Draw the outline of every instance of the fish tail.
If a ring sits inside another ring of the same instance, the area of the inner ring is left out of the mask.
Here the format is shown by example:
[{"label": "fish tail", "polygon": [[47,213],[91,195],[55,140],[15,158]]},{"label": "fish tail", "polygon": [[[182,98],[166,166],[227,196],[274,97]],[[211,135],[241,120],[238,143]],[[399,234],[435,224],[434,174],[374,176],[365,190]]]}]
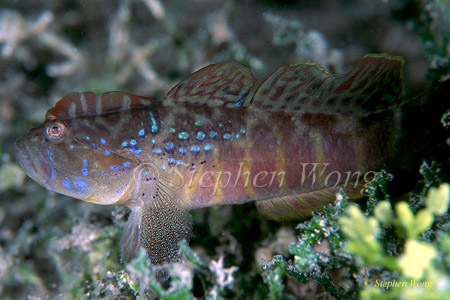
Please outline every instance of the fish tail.
[{"label": "fish tail", "polygon": [[430,89],[418,96],[403,104],[401,108],[402,114],[402,133],[400,137],[398,153],[393,162],[394,167],[410,170],[417,172],[418,167],[425,161],[447,161],[450,156],[450,148],[448,144],[449,133],[449,129],[444,127],[441,120],[445,112],[450,110],[450,78],[445,81],[437,83]]}]

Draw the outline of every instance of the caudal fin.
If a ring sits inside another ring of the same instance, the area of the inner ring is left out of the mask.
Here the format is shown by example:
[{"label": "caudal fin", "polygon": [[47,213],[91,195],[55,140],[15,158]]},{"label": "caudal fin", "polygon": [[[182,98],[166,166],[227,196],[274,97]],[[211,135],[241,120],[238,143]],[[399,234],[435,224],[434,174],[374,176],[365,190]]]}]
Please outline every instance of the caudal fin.
[{"label": "caudal fin", "polygon": [[446,143],[450,137],[450,128],[445,128],[441,121],[443,114],[450,109],[450,78],[445,81],[435,83],[433,87],[415,98],[409,101],[401,107],[403,117],[401,138],[398,144],[399,148],[398,155],[393,161],[397,168],[403,168],[417,172],[418,168],[424,160],[428,161],[435,160],[441,162],[446,162],[450,156],[450,146]]}]

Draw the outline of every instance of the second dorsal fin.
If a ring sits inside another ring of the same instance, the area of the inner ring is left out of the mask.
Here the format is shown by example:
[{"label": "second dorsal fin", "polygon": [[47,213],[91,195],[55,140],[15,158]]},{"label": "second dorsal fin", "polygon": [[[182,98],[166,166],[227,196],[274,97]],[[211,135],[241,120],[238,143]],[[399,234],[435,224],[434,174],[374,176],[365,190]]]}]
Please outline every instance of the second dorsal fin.
[{"label": "second dorsal fin", "polygon": [[325,113],[341,113],[350,112],[362,115],[366,115],[395,107],[399,102],[402,90],[401,74],[404,61],[403,58],[384,54],[368,54],[362,58],[354,68],[345,74],[331,74],[319,65],[310,63],[300,63],[281,67],[266,79],[257,89],[251,101],[252,104],[263,109],[275,111]]},{"label": "second dorsal fin", "polygon": [[230,103],[237,105],[241,105],[251,89],[256,79],[252,74],[249,67],[243,65],[235,61],[231,61],[209,65],[194,73],[171,89],[164,99],[171,99],[176,102],[181,103],[205,104],[217,106]]},{"label": "second dorsal fin", "polygon": [[73,118],[83,116],[94,115],[121,111],[136,108],[147,106],[156,101],[150,98],[129,94],[129,93],[113,91],[105,93],[99,96],[92,92],[86,92],[80,93],[76,92],[70,93],[58,101],[54,107],[47,112],[46,119],[53,119],[57,118],[61,119],[68,118]]}]

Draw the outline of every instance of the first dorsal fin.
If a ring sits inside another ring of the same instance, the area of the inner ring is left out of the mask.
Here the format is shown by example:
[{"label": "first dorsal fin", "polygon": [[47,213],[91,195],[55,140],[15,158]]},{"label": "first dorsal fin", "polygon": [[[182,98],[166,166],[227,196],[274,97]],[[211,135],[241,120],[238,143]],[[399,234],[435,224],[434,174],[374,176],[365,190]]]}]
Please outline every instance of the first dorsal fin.
[{"label": "first dorsal fin", "polygon": [[147,106],[156,101],[150,98],[129,94],[129,93],[113,91],[105,93],[99,96],[92,92],[86,92],[80,93],[76,92],[70,93],[57,102],[55,106],[47,112],[46,119],[57,119],[73,118],[83,116],[95,115],[120,111]]},{"label": "first dorsal fin", "polygon": [[402,90],[401,74],[404,58],[382,54],[368,54],[362,58],[354,68],[345,74],[331,74],[322,67],[311,63],[300,63],[281,67],[266,79],[257,89],[251,101],[252,104],[263,109],[275,111],[325,113],[338,113],[349,112],[364,115],[396,107],[399,103]]},{"label": "first dorsal fin", "polygon": [[235,61],[231,61],[209,65],[194,73],[171,89],[164,99],[171,99],[179,103],[186,103],[216,105],[217,106],[230,103],[239,106],[247,96],[253,85],[256,80],[252,74],[249,67],[243,65]]}]

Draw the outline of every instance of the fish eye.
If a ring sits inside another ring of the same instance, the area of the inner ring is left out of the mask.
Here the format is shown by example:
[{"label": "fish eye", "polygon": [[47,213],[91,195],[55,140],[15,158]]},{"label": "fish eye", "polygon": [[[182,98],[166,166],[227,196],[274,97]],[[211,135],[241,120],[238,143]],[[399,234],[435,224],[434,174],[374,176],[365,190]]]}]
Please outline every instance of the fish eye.
[{"label": "fish eye", "polygon": [[66,128],[64,124],[60,122],[50,123],[46,128],[46,133],[48,138],[52,140],[57,140],[61,139],[64,134],[66,130]]}]

